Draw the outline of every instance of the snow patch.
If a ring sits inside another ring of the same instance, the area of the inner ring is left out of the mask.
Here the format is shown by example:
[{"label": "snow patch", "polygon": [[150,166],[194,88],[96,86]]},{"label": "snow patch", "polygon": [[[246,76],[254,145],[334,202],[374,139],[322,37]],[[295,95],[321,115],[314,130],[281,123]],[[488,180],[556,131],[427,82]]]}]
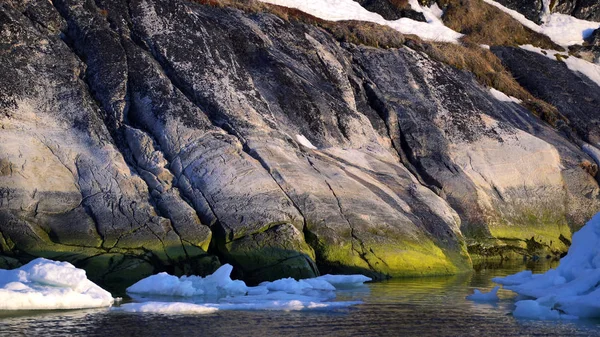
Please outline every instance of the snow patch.
[{"label": "snow patch", "polygon": [[579,317],[600,318],[600,213],[598,213],[582,228],[572,236],[572,244],[566,256],[562,258],[558,267],[550,270],[543,274],[533,274],[529,272],[522,272],[511,276],[493,279],[493,281],[520,295],[529,297],[534,300],[517,301],[514,316],[519,317],[542,319],[571,319]]},{"label": "snow patch", "polygon": [[39,310],[62,309],[75,309],[109,307],[114,303],[111,294],[87,279],[85,271],[74,267],[71,263],[53,261],[42,258],[38,258],[19,268],[11,270],[0,270],[0,310]]},{"label": "snow patch", "polygon": [[296,137],[297,142],[306,147],[310,149],[316,150],[317,148],[303,135],[298,134]]},{"label": "snow patch", "polygon": [[505,102],[510,102],[520,104],[522,101],[512,96],[509,96],[500,91],[497,90],[493,88],[490,88],[490,92],[494,98],[495,98],[500,101]]},{"label": "snow patch", "polygon": [[543,50],[540,48],[535,47],[531,45],[524,45],[519,47],[523,48],[522,49],[538,53],[558,62],[556,54],[560,55],[559,57],[566,65],[571,71],[575,71],[580,73],[587,77],[594,82],[600,87],[600,65],[595,64],[576,57],[570,56],[566,53],[561,52],[552,50]]},{"label": "snow patch", "polygon": [[339,289],[359,287],[372,279],[361,275],[326,275],[310,279],[296,280],[292,278],[285,278],[270,282],[264,282],[255,287],[249,287],[242,281],[230,279],[232,266],[227,264],[221,267],[214,273],[204,278],[197,276],[189,276],[177,277],[164,273],[151,276],[138,282],[126,290],[133,299],[142,303],[127,303],[112,309],[116,311],[133,312],[175,313],[209,313],[220,310],[330,310],[355,305],[361,303],[356,301],[336,302],[332,301],[336,296],[335,291]]},{"label": "snow patch", "polygon": [[410,0],[411,7],[416,11],[422,12],[428,22],[421,22],[406,18],[402,18],[398,20],[392,21],[385,20],[381,15],[368,11],[353,0],[259,0],[263,2],[286,7],[295,8],[321,19],[333,21],[351,20],[366,21],[388,26],[405,34],[414,34],[426,40],[457,43],[459,38],[463,35],[445,26],[440,19],[441,16],[439,7],[435,6],[430,8],[420,6],[416,0]]},{"label": "snow patch", "polygon": [[582,44],[587,37],[596,29],[600,27],[600,23],[591,21],[582,20],[568,15],[555,13],[553,14],[546,14],[542,17],[543,22],[541,26],[528,19],[522,14],[517,11],[508,8],[493,0],[482,0],[485,2],[498,8],[512,17],[528,28],[534,31],[548,36],[557,44],[565,47],[574,44]]}]

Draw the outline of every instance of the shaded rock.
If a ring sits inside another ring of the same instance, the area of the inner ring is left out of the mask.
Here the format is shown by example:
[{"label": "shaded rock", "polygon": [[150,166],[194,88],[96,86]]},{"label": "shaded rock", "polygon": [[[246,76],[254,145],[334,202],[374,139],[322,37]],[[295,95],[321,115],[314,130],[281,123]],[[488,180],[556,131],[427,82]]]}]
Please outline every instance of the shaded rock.
[{"label": "shaded rock", "polygon": [[[168,220],[158,215],[154,206],[149,202],[147,185],[127,166],[121,153],[115,145],[100,115],[100,111],[80,77],[85,71],[85,67],[66,44],[47,28],[36,23],[10,6],[4,5],[0,8],[0,23],[4,32],[1,43],[11,46],[0,55],[3,78],[0,88],[2,99],[0,152],[9,174],[1,176],[0,227],[5,243],[2,252],[23,261],[38,256],[81,263],[90,257],[110,253],[134,257],[159,270],[178,264],[188,256],[183,243]],[[109,268],[100,272],[107,273],[115,271]]]},{"label": "shaded rock", "polygon": [[[548,252],[563,252],[566,248],[558,238],[570,234],[570,225],[581,226],[583,222],[572,223],[572,216],[583,208],[597,208],[598,185],[578,167],[580,160],[588,157],[576,146],[557,134],[518,105],[495,100],[468,75],[435,63],[422,54],[407,49],[387,52],[358,47],[353,53],[354,58],[364,71],[364,84],[372,105],[386,121],[392,141],[406,164],[426,183],[436,190],[456,209],[462,220],[461,230],[470,242],[490,242],[494,245],[507,245],[524,248],[532,236],[543,243]],[[594,191],[582,200],[578,193],[571,193],[568,186],[574,185],[572,178]],[[572,171],[581,173],[573,176]]]},{"label": "shaded rock", "polygon": [[506,47],[493,47],[491,51],[495,53],[522,86],[536,96],[556,106],[563,115],[569,120],[569,124],[583,140],[596,145],[600,140],[600,115],[597,107],[600,100],[600,87],[585,76],[579,73],[571,71],[563,62],[553,60],[544,56],[518,48]]},{"label": "shaded rock", "polygon": [[551,2],[550,7],[551,12],[555,13],[559,13],[571,15],[577,18],[590,21],[600,21],[600,3],[595,0],[556,0]]},{"label": "shaded rock", "polygon": [[496,1],[506,7],[516,11],[524,15],[528,19],[538,24],[541,24],[541,17],[544,11],[543,4],[543,0],[498,0]]}]

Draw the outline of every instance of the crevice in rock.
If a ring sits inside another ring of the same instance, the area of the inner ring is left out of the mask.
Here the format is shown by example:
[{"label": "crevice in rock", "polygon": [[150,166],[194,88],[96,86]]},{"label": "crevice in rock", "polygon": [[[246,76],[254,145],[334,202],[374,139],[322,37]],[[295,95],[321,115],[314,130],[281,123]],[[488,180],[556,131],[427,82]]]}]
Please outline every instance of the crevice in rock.
[{"label": "crevice in rock", "polygon": [[[377,273],[376,269],[373,267],[366,257],[363,241],[355,234],[355,230],[351,223],[346,216],[344,212],[339,198],[331,185],[320,171],[310,159],[311,158],[307,158],[309,163],[314,170],[324,177],[323,181],[325,182],[333,196],[336,200],[340,214],[349,226],[351,237],[351,247],[353,251],[357,253],[360,258],[367,264],[370,270]],[[356,247],[355,242],[360,246],[360,250]]]},{"label": "crevice in rock", "polygon": [[395,132],[390,124],[390,115],[396,113],[388,108],[374,88],[364,80],[363,87],[367,96],[367,102],[372,109],[377,112],[384,122],[388,131],[388,135],[394,148],[400,157],[402,163],[417,179],[423,186],[427,187],[438,195],[443,186],[423,168],[422,164],[412,154],[411,148],[399,123],[397,123],[397,137],[394,136]]},{"label": "crevice in rock", "polygon": [[243,149],[246,153],[259,162],[264,169],[269,175],[273,180],[280,190],[286,197],[302,217],[303,227],[304,229],[306,226],[306,218],[301,209],[291,196],[286,192],[277,179],[273,174],[271,169],[268,164],[256,151],[249,148],[247,143],[243,143]]}]

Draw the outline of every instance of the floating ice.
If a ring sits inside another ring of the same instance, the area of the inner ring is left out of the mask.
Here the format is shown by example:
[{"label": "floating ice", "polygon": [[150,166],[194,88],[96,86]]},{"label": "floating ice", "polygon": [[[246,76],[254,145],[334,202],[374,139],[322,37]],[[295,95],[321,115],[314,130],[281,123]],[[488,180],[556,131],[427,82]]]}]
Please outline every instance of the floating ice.
[{"label": "floating ice", "polygon": [[500,287],[496,285],[490,292],[484,293],[477,289],[475,289],[473,294],[467,296],[466,299],[479,302],[489,302],[496,301],[499,299],[497,295],[497,293]]},{"label": "floating ice", "polygon": [[188,276],[176,277],[163,272],[146,278],[139,281],[127,289],[128,293],[145,295],[164,296],[173,296],[188,297],[204,295],[211,296],[242,295],[248,293],[248,288],[243,281],[230,279],[230,274],[233,268],[230,264],[225,264],[212,274],[205,277],[193,276]]},{"label": "floating ice", "polygon": [[366,282],[371,281],[372,279],[363,275],[337,275],[325,274],[314,279],[318,280],[322,280],[327,282],[331,284],[338,289],[350,288],[362,286]]},{"label": "floating ice", "polygon": [[288,7],[295,8],[321,19],[334,21],[351,20],[366,21],[388,26],[405,34],[413,34],[427,40],[458,43],[458,39],[463,35],[445,26],[441,20],[441,10],[436,6],[429,8],[420,6],[418,1],[410,0],[411,7],[415,10],[423,13],[427,22],[416,21],[408,18],[403,18],[393,21],[385,20],[381,15],[369,11],[353,0],[259,0],[263,2]]},{"label": "floating ice", "polygon": [[218,308],[198,304],[178,302],[146,302],[144,303],[127,303],[113,308],[113,311],[135,312],[146,313],[175,313],[186,314],[184,313],[193,314],[207,314],[217,312]]},{"label": "floating ice", "polygon": [[53,309],[80,309],[85,308],[108,307],[114,303],[111,294],[87,279],[85,271],[77,268],[67,262],[59,262],[38,258],[17,269],[9,270],[0,270],[0,310],[30,310]]},{"label": "floating ice", "polygon": [[[127,303],[112,310],[130,312],[181,313],[208,313],[218,310],[329,310],[358,304],[361,302],[334,302],[336,288],[347,288],[360,286],[371,279],[362,275],[326,275],[315,278],[299,280],[288,278],[281,279],[271,282],[264,282],[255,287],[247,287],[244,282],[237,280],[231,280],[230,275],[233,268],[229,265],[224,265],[213,274],[204,278],[196,276],[185,277],[180,278],[163,273],[151,276],[138,282],[127,289],[131,296],[142,303]],[[165,296],[169,296],[174,301],[166,302]],[[155,300],[160,297],[159,302],[149,300]]]},{"label": "floating ice", "polygon": [[529,272],[523,272],[503,278],[493,278],[494,282],[504,285],[504,288],[534,299],[517,302],[514,315],[518,317],[545,319],[568,319],[576,317],[600,318],[600,213],[598,213],[582,228],[573,235],[572,244],[567,254],[560,262],[558,267],[543,274],[533,274]]},{"label": "floating ice", "polygon": [[124,304],[118,307],[112,307],[113,311],[151,313],[174,314],[209,314],[221,310],[277,310],[288,311],[311,310],[328,310],[347,307],[359,304],[362,302],[354,301],[326,302],[305,302],[298,300],[290,300],[286,301],[261,301],[241,303],[198,304],[179,302],[156,302],[134,303]]}]

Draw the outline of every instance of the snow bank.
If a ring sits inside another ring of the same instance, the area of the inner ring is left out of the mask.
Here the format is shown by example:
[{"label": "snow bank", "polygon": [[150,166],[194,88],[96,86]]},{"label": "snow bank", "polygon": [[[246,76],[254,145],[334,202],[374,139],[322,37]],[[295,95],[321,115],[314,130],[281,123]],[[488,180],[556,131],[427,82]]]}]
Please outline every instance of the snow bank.
[{"label": "snow bank", "polygon": [[[233,268],[229,265],[223,265],[215,273],[204,278],[196,276],[185,277],[180,278],[163,273],[151,276],[138,282],[126,290],[135,299],[144,303],[128,303],[114,308],[112,310],[130,312],[178,313],[209,313],[219,310],[327,310],[359,304],[361,302],[333,302],[336,290],[345,288],[358,287],[371,279],[362,275],[326,275],[315,278],[299,280],[288,278],[278,280],[271,282],[264,282],[255,287],[247,287],[243,281],[231,280],[230,275]],[[165,302],[165,296],[170,296],[173,302]],[[161,301],[155,301],[159,296]]]},{"label": "snow bank", "polygon": [[110,307],[113,303],[112,295],[87,279],[85,271],[77,268],[67,262],[59,262],[38,258],[20,268],[11,270],[0,270],[0,310],[29,310],[52,309],[74,309],[104,307]]},{"label": "snow bank", "polygon": [[581,229],[573,235],[572,244],[567,254],[560,262],[559,266],[543,274],[533,274],[529,272],[522,272],[511,276],[500,278],[494,278],[493,281],[503,285],[505,289],[511,290],[521,295],[532,298],[532,300],[519,301],[513,314],[518,317],[545,319],[571,319],[577,317],[600,318],[600,213],[598,213]]},{"label": "snow bank", "polygon": [[510,102],[520,104],[522,101],[514,97],[506,95],[506,94],[493,88],[490,88],[490,92],[494,98],[495,98],[500,101],[506,102]]},{"label": "snow bank", "polygon": [[595,64],[576,57],[570,56],[566,53],[552,50],[545,50],[542,53],[542,49],[535,47],[531,45],[524,45],[520,48],[530,51],[543,55],[558,62],[556,55],[558,54],[562,56],[561,59],[571,71],[575,71],[580,73],[587,77],[598,85],[600,86],[600,65]]},{"label": "snow bank", "polygon": [[463,35],[445,26],[440,19],[441,15],[441,10],[436,6],[429,8],[424,8],[420,6],[416,0],[410,0],[411,7],[415,10],[423,13],[428,22],[421,22],[406,18],[402,18],[398,20],[392,21],[385,20],[381,15],[368,11],[353,0],[259,0],[263,2],[297,9],[319,18],[332,21],[351,20],[366,21],[388,26],[399,31],[404,34],[413,34],[427,40],[458,43],[458,39]]},{"label": "snow bank", "polygon": [[475,289],[473,294],[467,296],[466,299],[478,302],[489,302],[496,301],[499,299],[497,295],[498,289],[499,291],[499,286],[495,286],[490,292],[484,293],[477,289]]},{"label": "snow bank", "polygon": [[581,20],[571,16],[557,13],[544,15],[542,25],[538,25],[528,19],[520,13],[514,10],[505,7],[499,3],[492,0],[482,0],[485,2],[498,8],[511,16],[525,26],[536,32],[546,35],[559,45],[563,46],[567,46],[575,44],[582,44],[585,38],[589,36],[594,30],[600,27],[600,23],[596,22]]}]

